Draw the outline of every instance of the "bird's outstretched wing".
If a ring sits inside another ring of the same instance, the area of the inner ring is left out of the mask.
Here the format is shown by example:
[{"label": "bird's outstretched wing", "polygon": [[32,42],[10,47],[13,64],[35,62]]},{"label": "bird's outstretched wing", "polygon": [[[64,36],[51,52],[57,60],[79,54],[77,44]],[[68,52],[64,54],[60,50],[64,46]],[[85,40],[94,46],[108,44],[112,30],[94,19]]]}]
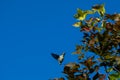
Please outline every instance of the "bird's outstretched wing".
[{"label": "bird's outstretched wing", "polygon": [[52,53],[51,54],[57,61],[59,57],[59,55]]}]

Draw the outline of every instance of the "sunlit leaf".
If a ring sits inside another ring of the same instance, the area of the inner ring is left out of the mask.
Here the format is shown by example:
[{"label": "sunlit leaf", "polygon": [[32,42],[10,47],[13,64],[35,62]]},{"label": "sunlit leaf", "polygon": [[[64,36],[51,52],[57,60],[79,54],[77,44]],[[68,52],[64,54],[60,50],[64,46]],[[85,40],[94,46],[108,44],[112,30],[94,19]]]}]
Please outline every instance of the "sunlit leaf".
[{"label": "sunlit leaf", "polygon": [[93,5],[92,10],[97,11],[102,17],[105,13],[105,11],[104,4],[98,5],[98,4],[94,6]]},{"label": "sunlit leaf", "polygon": [[99,33],[100,32],[105,28],[102,27],[98,28],[100,27],[96,27],[96,31],[97,29]]},{"label": "sunlit leaf", "polygon": [[88,14],[93,14],[94,12],[90,10],[88,10],[84,11],[78,8],[77,10],[77,14],[74,15],[75,18],[79,20],[84,20]]},{"label": "sunlit leaf", "polygon": [[74,65],[72,69],[77,69],[81,66],[77,64],[75,66]]},{"label": "sunlit leaf", "polygon": [[85,20],[85,21],[88,25],[92,23],[94,18],[90,18],[89,20]]},{"label": "sunlit leaf", "polygon": [[100,18],[96,18],[94,19],[98,22],[100,22],[101,19]]},{"label": "sunlit leaf", "polygon": [[120,73],[114,73],[109,75],[110,79],[111,80],[116,80],[120,79]]},{"label": "sunlit leaf", "polygon": [[90,29],[92,29],[99,21],[100,23],[100,19],[98,18],[90,18],[89,20],[85,20],[85,24],[86,22]]},{"label": "sunlit leaf", "polygon": [[107,72],[109,72],[113,71],[113,68],[111,67],[107,69]]},{"label": "sunlit leaf", "polygon": [[72,25],[75,27],[80,27],[82,24],[82,22],[77,22]]},{"label": "sunlit leaf", "polygon": [[65,65],[66,66],[72,68],[76,66],[79,67],[81,67],[79,65],[74,62],[75,63],[71,62]]},{"label": "sunlit leaf", "polygon": [[113,57],[109,54],[107,55],[105,55],[104,58],[107,59],[111,59]]}]

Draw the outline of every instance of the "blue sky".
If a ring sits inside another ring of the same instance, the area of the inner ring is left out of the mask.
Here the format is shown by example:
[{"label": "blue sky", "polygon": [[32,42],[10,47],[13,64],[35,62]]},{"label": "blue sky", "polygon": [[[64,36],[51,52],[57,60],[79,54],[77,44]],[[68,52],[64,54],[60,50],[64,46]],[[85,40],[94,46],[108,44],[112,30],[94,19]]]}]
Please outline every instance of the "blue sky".
[{"label": "blue sky", "polygon": [[[50,78],[59,77],[64,75],[61,72],[63,68],[64,64],[65,64],[71,61],[73,62],[77,60],[76,57],[71,55],[71,52],[73,52],[75,48],[75,45],[79,43],[81,38],[81,34],[78,29],[75,28],[71,25],[76,21],[73,17],[73,16],[76,12],[77,7],[78,8],[85,9],[91,9],[91,5],[105,3],[105,7],[107,12],[110,13],[116,12],[120,12],[120,8],[119,5],[120,1],[118,0],[88,0],[0,0],[0,80],[47,80]],[[61,66],[58,65],[57,61],[52,58],[50,54],[53,52],[60,54],[64,51],[65,52],[66,52],[65,60]]]}]

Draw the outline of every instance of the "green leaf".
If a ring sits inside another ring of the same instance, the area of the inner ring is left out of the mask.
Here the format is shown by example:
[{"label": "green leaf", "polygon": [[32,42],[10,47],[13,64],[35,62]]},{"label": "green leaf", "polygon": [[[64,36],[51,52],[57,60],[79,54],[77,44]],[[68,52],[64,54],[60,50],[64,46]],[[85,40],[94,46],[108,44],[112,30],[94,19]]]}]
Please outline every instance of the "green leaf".
[{"label": "green leaf", "polygon": [[78,20],[84,20],[88,14],[92,14],[95,13],[91,10],[88,10],[84,11],[78,8],[77,10],[77,14],[74,15],[74,17]]},{"label": "green leaf", "polygon": [[105,11],[104,4],[98,5],[98,4],[94,6],[93,5],[92,10],[97,11],[102,17],[105,13]]},{"label": "green leaf", "polygon": [[100,32],[105,28],[102,27],[98,28],[100,27],[96,27],[96,31],[97,29],[99,33]]},{"label": "green leaf", "polygon": [[107,72],[109,72],[113,71],[113,68],[109,68],[108,67]]},{"label": "green leaf", "polygon": [[110,80],[116,80],[120,79],[120,73],[113,73],[115,74],[110,74],[109,78],[110,76]]},{"label": "green leaf", "polygon": [[77,22],[73,24],[74,27],[78,27],[82,26],[82,22]]}]

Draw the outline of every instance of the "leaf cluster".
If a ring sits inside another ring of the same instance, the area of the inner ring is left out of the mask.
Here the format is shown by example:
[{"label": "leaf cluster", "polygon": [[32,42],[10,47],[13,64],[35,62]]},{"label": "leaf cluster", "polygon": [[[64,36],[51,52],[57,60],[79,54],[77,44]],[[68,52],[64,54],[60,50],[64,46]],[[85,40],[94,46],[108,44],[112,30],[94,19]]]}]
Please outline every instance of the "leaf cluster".
[{"label": "leaf cluster", "polygon": [[[81,41],[83,43],[80,45],[76,45],[76,49],[75,50],[72,54],[74,54],[78,55],[78,63],[69,63],[64,66],[64,68],[63,72],[68,80],[97,80],[95,79],[102,80],[108,79],[111,80],[116,80],[120,79],[120,14],[107,14],[105,11],[104,4],[98,5],[99,4],[92,6],[92,9],[90,10],[83,10],[78,8],[77,11],[77,12],[74,16],[74,18],[78,21],[74,23],[73,26],[77,28],[83,33],[83,37]],[[99,71],[101,70],[105,70],[105,73],[101,74]],[[87,57],[88,54],[89,56],[91,51],[94,55]],[[92,15],[96,15],[98,13],[97,17],[93,17]],[[91,77],[90,76],[91,74],[95,76]],[[91,15],[90,17],[87,17],[87,15]]]}]

